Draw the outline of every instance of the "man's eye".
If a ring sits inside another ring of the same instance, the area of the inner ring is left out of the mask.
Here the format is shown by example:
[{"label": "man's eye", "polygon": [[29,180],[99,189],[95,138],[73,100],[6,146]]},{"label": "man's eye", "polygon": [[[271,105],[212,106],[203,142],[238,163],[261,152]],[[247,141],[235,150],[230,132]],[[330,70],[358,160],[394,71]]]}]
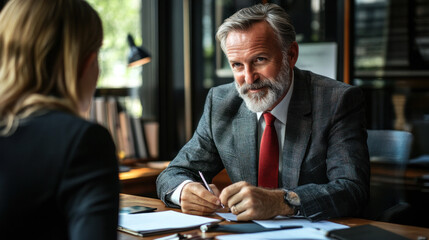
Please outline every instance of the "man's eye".
[{"label": "man's eye", "polygon": [[266,58],[262,57],[257,57],[255,61],[258,62],[262,62],[266,60]]},{"label": "man's eye", "polygon": [[233,63],[231,64],[232,68],[238,68],[242,66],[242,64],[238,63]]}]

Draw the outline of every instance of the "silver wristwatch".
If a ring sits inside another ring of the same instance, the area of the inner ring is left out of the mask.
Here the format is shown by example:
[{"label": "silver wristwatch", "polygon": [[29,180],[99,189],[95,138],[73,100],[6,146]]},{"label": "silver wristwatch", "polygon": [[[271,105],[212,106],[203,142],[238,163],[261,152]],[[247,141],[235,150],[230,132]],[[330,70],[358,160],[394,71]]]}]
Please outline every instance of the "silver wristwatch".
[{"label": "silver wristwatch", "polygon": [[288,206],[294,210],[294,215],[299,215],[299,212],[301,204],[299,196],[294,192],[286,189],[282,189],[285,191],[284,197],[284,201]]}]

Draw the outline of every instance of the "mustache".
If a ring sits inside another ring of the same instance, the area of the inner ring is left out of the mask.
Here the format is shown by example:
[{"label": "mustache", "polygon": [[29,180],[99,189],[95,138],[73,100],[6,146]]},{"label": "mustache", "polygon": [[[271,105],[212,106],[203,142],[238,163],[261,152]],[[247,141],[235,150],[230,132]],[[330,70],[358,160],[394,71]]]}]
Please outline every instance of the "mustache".
[{"label": "mustache", "polygon": [[266,87],[268,88],[272,88],[273,84],[272,83],[269,79],[258,79],[258,80],[251,84],[243,83],[243,84],[240,88],[240,90],[242,94],[246,94],[251,90],[255,90]]}]

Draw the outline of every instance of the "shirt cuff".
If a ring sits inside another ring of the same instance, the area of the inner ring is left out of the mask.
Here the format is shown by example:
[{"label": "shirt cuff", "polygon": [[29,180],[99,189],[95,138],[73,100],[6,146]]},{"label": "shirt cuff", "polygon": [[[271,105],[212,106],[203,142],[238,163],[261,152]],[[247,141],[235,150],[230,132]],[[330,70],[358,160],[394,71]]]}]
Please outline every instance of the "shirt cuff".
[{"label": "shirt cuff", "polygon": [[173,203],[180,206],[180,199],[182,190],[184,186],[188,183],[192,182],[194,181],[189,180],[185,180],[176,188],[171,196],[168,200]]}]

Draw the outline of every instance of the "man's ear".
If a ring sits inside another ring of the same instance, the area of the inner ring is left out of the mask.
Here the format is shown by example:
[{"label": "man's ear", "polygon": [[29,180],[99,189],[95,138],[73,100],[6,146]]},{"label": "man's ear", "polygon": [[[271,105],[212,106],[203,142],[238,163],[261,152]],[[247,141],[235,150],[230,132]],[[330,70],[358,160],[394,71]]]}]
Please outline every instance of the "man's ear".
[{"label": "man's ear", "polygon": [[288,52],[288,61],[291,69],[293,69],[298,59],[299,49],[298,45],[296,41],[295,41],[291,43]]},{"label": "man's ear", "polygon": [[94,63],[97,57],[97,53],[96,52],[92,52],[84,61],[79,74],[79,79],[86,75],[88,71]]}]

